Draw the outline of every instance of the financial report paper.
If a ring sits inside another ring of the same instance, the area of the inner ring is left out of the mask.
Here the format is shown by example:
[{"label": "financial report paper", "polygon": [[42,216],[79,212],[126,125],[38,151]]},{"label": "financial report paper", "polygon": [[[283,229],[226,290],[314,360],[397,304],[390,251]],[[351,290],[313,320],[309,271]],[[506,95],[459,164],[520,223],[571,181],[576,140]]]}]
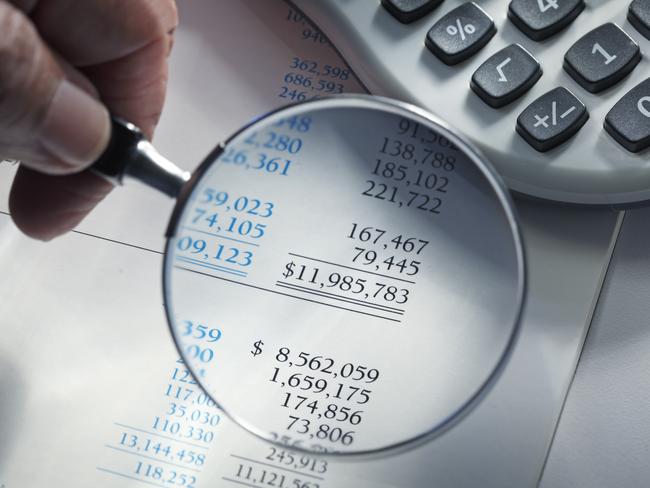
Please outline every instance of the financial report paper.
[{"label": "financial report paper", "polygon": [[[560,212],[520,202],[531,273],[529,301],[518,346],[504,375],[488,398],[458,426],[430,445],[387,459],[340,462],[296,454],[258,441],[224,416],[188,375],[174,347],[165,320],[160,282],[164,231],[174,202],[137,184],[117,189],[74,232],[46,244],[27,239],[12,225],[6,201],[15,165],[5,161],[0,169],[0,487],[91,486],[233,487],[238,486],[295,488],[356,487],[536,486],[582,345],[609,256],[618,218],[617,213],[564,209]],[[231,1],[196,0],[179,3],[181,23],[171,61],[171,77],[166,107],[154,142],[162,153],[185,169],[192,170],[218,142],[257,115],[308,95],[291,83],[302,59],[344,70],[348,69],[323,36],[284,2],[263,0]],[[351,76],[325,81],[324,90],[362,93],[363,87]]]}]

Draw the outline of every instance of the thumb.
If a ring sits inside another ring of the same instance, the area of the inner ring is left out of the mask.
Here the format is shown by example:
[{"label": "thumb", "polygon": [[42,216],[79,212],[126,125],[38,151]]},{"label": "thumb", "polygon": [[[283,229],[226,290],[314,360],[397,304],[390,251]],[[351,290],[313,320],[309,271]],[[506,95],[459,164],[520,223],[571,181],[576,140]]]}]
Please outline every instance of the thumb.
[{"label": "thumb", "polygon": [[4,0],[0,0],[0,102],[0,154],[3,158],[20,159],[24,165],[34,170],[50,174],[62,174],[78,172],[87,167],[100,155],[107,145],[110,133],[110,124],[107,110],[97,99],[67,78],[65,74],[74,70],[57,59],[42,40],[28,17]]}]

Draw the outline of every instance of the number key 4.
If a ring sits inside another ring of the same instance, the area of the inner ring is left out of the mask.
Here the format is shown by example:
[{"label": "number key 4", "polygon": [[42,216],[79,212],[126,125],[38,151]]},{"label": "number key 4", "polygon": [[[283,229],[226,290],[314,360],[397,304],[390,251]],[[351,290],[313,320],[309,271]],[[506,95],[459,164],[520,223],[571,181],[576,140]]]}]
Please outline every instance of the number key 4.
[{"label": "number key 4", "polygon": [[585,6],[584,0],[512,0],[509,6],[508,16],[513,23],[525,34],[533,40],[540,41],[549,37],[558,32],[566,27],[581,13]]},{"label": "number key 4", "polygon": [[584,88],[590,92],[595,93],[605,90],[620,81],[634,69],[641,59],[640,47],[621,28],[612,23],[606,23],[583,36],[567,51],[564,61],[564,69]]}]

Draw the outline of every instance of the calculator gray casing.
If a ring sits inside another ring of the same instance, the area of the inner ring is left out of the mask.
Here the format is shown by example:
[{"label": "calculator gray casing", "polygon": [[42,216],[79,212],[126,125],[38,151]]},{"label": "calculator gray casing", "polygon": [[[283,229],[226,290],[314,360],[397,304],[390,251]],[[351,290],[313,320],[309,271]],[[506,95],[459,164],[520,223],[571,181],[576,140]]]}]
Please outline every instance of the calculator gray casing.
[{"label": "calculator gray casing", "polygon": [[[427,32],[436,21],[464,1],[446,0],[430,14],[412,24],[401,24],[381,6],[379,0],[293,0],[292,2],[335,42],[336,47],[371,93],[397,98],[420,106],[433,112],[468,136],[487,156],[512,190],[541,199],[578,204],[627,206],[650,200],[650,149],[634,154],[621,147],[603,128],[605,116],[615,103],[634,87],[650,75],[650,41],[642,36],[626,19],[630,0],[587,0],[585,9],[567,28],[541,42],[530,40],[507,17],[509,0],[484,0],[475,2],[494,19],[498,32],[485,47],[469,59],[455,66],[447,66],[426,48],[424,42]],[[627,78],[601,93],[593,94],[583,89],[562,68],[564,55],[571,45],[586,33],[606,22],[615,22],[640,45],[642,60]],[[587,106],[590,120],[570,140],[545,153],[540,153],[527,144],[515,131],[517,116],[534,100],[557,86],[565,86]],[[542,78],[524,95],[505,107],[493,110],[468,87],[472,74],[488,57],[512,43],[519,43],[539,61],[543,70]]]}]

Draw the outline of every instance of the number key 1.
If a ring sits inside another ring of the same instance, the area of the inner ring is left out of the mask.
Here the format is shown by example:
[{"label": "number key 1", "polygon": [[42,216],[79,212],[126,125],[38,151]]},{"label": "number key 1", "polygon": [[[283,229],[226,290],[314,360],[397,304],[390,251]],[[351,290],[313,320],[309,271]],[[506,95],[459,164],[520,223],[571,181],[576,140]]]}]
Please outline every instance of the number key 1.
[{"label": "number key 1", "polygon": [[612,23],[606,23],[583,36],[567,51],[564,61],[564,69],[584,88],[590,92],[595,93],[605,90],[621,80],[633,70],[641,59],[640,47],[619,27]]}]

